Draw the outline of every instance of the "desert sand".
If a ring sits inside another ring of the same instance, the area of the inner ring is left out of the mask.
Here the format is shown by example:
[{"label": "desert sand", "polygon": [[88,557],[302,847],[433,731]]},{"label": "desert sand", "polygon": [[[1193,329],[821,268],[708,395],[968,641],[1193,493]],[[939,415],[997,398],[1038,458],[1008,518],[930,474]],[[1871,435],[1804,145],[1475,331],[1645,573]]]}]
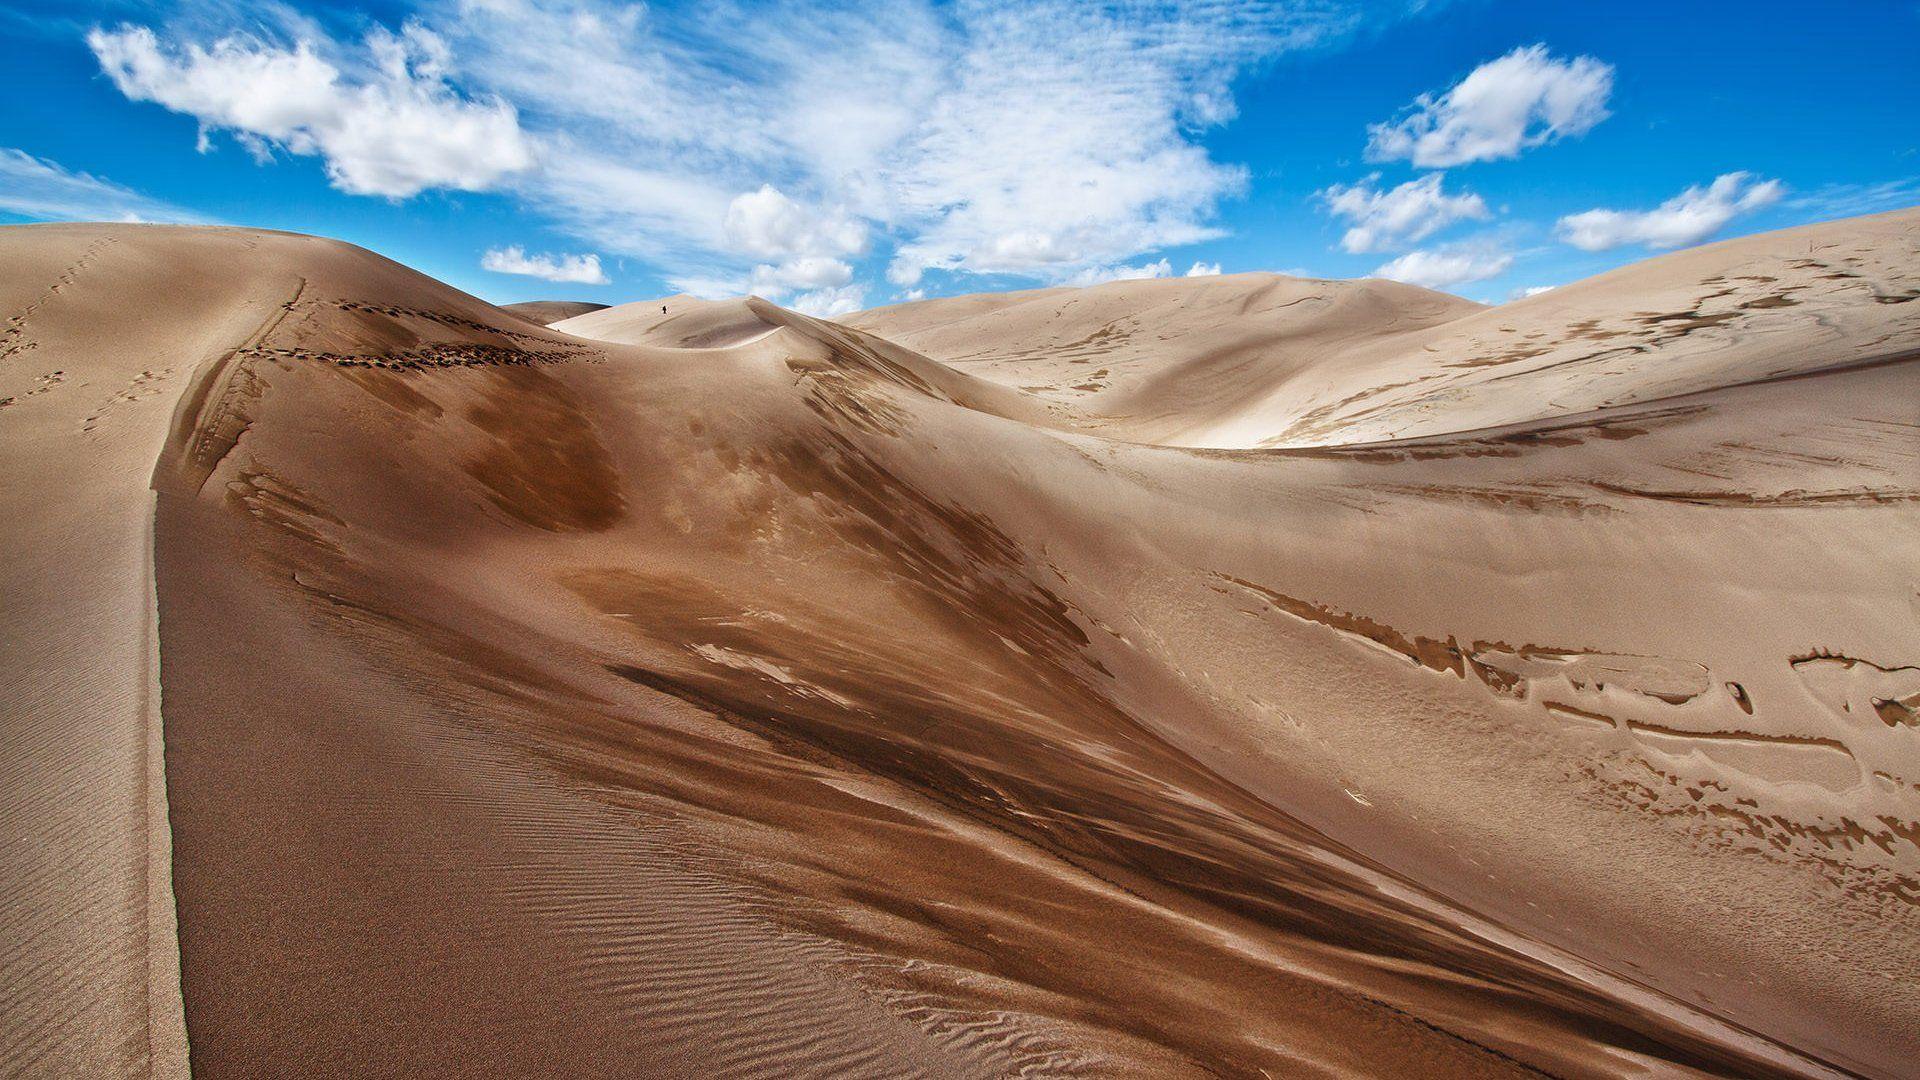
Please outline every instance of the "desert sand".
[{"label": "desert sand", "polygon": [[821,322],[762,301],[672,297],[586,312],[497,308],[349,244],[245,229],[80,224],[0,228],[0,440],[6,685],[0,814],[0,1067],[10,1074],[862,1076],[1909,1076],[1920,1049],[1920,211],[1909,210],[1696,247],[1496,308],[1404,285],[1245,274],[931,300]]},{"label": "desert sand", "polygon": [[502,305],[501,310],[509,312],[542,326],[605,309],[608,305],[583,301],[527,301]]}]

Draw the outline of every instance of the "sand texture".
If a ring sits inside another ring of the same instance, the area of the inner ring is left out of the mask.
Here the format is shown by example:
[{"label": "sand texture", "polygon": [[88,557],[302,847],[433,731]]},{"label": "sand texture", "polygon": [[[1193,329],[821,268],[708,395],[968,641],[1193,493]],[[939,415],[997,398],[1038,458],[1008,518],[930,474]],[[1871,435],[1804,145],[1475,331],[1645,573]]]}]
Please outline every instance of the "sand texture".
[{"label": "sand texture", "polygon": [[596,311],[605,309],[608,305],[582,301],[529,301],[502,305],[500,310],[506,311],[543,326]]},{"label": "sand texture", "polygon": [[1405,285],[1236,275],[930,300],[821,322],[762,301],[671,297],[579,313],[545,303],[501,309],[341,242],[239,229],[67,225],[0,228],[0,439],[5,711],[0,757],[0,1071],[21,1075],[340,1075],[1552,1077],[1913,1075],[1920,1037],[1920,212],[1910,210],[1697,247],[1493,309]]}]

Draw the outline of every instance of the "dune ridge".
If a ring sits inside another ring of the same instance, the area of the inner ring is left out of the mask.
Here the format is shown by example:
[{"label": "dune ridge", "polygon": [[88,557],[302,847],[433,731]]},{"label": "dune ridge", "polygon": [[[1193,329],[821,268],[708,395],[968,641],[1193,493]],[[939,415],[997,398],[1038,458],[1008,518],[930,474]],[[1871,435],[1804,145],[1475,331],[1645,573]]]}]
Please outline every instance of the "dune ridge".
[{"label": "dune ridge", "polygon": [[[639,1071],[654,1075],[1898,1075],[1919,1052],[1920,593],[1911,574],[1920,470],[1920,212],[1905,211],[1699,247],[1494,309],[1403,285],[1242,275],[936,300],[819,321],[761,301],[645,300],[539,325],[346,244],[249,230],[112,226],[2,228],[0,414],[20,566],[7,580],[9,672],[46,686],[8,709],[6,825],[42,818],[43,842],[8,850],[5,1061],[17,1073],[177,1071],[185,1040],[147,1001],[175,955],[194,1070],[218,1075],[296,1059],[355,1074]],[[156,597],[168,833],[152,829],[145,773],[148,596]],[[165,840],[179,944],[149,930],[148,859]]]},{"label": "dune ridge", "polygon": [[543,300],[521,302],[501,305],[500,310],[512,313],[544,326],[606,308],[609,305],[583,301],[561,301]]}]

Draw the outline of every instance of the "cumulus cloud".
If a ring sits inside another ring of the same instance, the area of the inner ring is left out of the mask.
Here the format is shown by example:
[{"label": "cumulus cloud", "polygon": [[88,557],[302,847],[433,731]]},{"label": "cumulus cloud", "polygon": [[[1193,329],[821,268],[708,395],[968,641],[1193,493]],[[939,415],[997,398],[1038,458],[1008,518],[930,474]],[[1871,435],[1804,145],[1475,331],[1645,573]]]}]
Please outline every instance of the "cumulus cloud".
[{"label": "cumulus cloud", "polygon": [[1522,299],[1534,297],[1553,290],[1557,286],[1549,285],[1543,286],[1533,286],[1516,289],[1511,295],[1511,299]]},{"label": "cumulus cloud", "polygon": [[100,177],[68,169],[51,160],[40,158],[15,148],[0,148],[0,212],[38,220],[97,220],[153,222],[196,222],[204,218]]},{"label": "cumulus cloud", "polygon": [[1384,191],[1375,187],[1380,175],[1376,173],[1353,185],[1332,185],[1317,194],[1330,214],[1354,223],[1343,235],[1341,245],[1347,252],[1358,253],[1392,250],[1417,243],[1441,229],[1463,220],[1488,218],[1489,211],[1480,196],[1468,192],[1450,196],[1442,191],[1443,173],[1433,173]]},{"label": "cumulus cloud", "polygon": [[817,318],[832,318],[860,310],[864,307],[865,287],[856,284],[812,291],[796,296],[789,305],[792,309]]},{"label": "cumulus cloud", "polygon": [[[1156,261],[1134,265],[1118,264],[1085,268],[1062,280],[1063,284],[1083,287],[1115,281],[1166,278],[1176,275],[1171,259],[1163,258]],[[1180,276],[1189,277],[1219,276],[1222,272],[1221,264],[1196,261]]]},{"label": "cumulus cloud", "polygon": [[1551,56],[1543,44],[1518,48],[1480,66],[1441,95],[1422,94],[1394,120],[1369,126],[1367,157],[1371,160],[1407,160],[1422,168],[1445,168],[1467,163],[1516,157],[1524,149],[1558,139],[1581,136],[1609,116],[1606,106],[1612,89],[1613,67],[1587,55],[1564,61]]},{"label": "cumulus cloud", "polygon": [[809,256],[777,265],[763,264],[755,267],[750,278],[750,292],[775,299],[794,289],[818,289],[848,285],[854,273],[850,265],[840,260],[818,256]]},{"label": "cumulus cloud", "polygon": [[858,254],[866,249],[867,226],[840,211],[822,212],[804,208],[769,183],[756,191],[736,196],[728,206],[724,227],[728,239],[739,252],[766,257]]},{"label": "cumulus cloud", "polygon": [[536,277],[549,281],[599,285],[609,283],[609,278],[604,274],[597,254],[528,255],[521,246],[514,245],[503,248],[490,249],[483,254],[480,264],[483,269],[498,273]]},{"label": "cumulus cloud", "polygon": [[852,261],[876,244],[894,285],[914,288],[925,274],[1007,274],[1056,283],[1093,268],[1122,266],[1219,235],[1218,206],[1246,190],[1247,170],[1212,155],[1203,135],[1235,115],[1232,86],[1238,73],[1287,52],[1346,41],[1370,10],[1401,18],[1409,7],[1398,0],[1328,0],[1243,7],[1200,0],[1097,6],[1062,0],[915,0],[856,6],[833,0],[754,0],[663,9],[626,0],[418,0],[401,30],[376,29],[362,41],[333,41],[319,23],[259,21],[248,34],[206,35],[180,23],[163,38],[139,26],[95,33],[93,49],[121,92],[197,117],[207,131],[262,154],[315,154],[345,190],[398,196],[429,188],[505,189],[596,250],[644,258],[672,279],[749,289],[759,266],[791,278],[805,259]]},{"label": "cumulus cloud", "polygon": [[1635,243],[1652,249],[1668,249],[1700,243],[1741,214],[1769,206],[1781,199],[1785,189],[1778,180],[1762,180],[1745,171],[1720,175],[1709,186],[1692,186],[1652,210],[1638,211],[1596,209],[1560,218],[1555,231],[1566,242],[1585,251],[1601,251]]},{"label": "cumulus cloud", "polygon": [[443,39],[421,26],[409,23],[399,35],[377,28],[367,36],[355,70],[343,70],[311,40],[284,46],[241,35],[222,37],[209,45],[164,46],[149,28],[128,26],[90,31],[87,41],[102,68],[123,95],[196,118],[202,126],[199,147],[209,149],[208,131],[229,131],[259,161],[275,150],[322,158],[333,185],[348,193],[406,198],[430,187],[482,191],[533,165],[532,145],[520,130],[515,108],[500,99],[477,100],[457,94],[444,79],[449,56]]},{"label": "cumulus cloud", "polygon": [[1489,279],[1505,271],[1514,261],[1508,252],[1489,247],[1458,246],[1451,248],[1412,251],[1379,267],[1371,276],[1437,289]]},{"label": "cumulus cloud", "polygon": [[1064,280],[1064,284],[1083,287],[1125,280],[1139,280],[1172,277],[1174,272],[1170,259],[1163,258],[1158,261],[1136,265],[1110,265],[1085,268]]},{"label": "cumulus cloud", "polygon": [[825,256],[807,256],[778,263],[762,263],[741,274],[730,273],[724,268],[711,268],[700,273],[674,276],[671,280],[676,288],[700,297],[714,299],[753,294],[813,315],[834,307],[842,309],[831,314],[845,313],[847,301],[863,301],[865,286],[853,283],[854,269],[848,262]]},{"label": "cumulus cloud", "polygon": [[[983,272],[1030,270],[1050,264],[1073,262],[1080,257],[1081,246],[1059,232],[1036,229],[1020,229],[1009,232],[982,237],[968,254],[967,259],[971,266]],[[915,263],[916,270],[924,268]]]}]

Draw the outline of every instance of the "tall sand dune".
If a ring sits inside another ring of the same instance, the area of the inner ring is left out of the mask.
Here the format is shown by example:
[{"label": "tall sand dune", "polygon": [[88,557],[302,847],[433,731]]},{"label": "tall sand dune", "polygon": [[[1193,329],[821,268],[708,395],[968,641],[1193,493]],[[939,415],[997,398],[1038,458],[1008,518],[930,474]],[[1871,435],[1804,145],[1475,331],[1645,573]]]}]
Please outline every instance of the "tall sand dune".
[{"label": "tall sand dune", "polygon": [[303,1070],[348,1075],[1908,1076],[1920,1051],[1920,308],[1920,212],[1900,212],[1697,248],[1494,309],[1402,285],[1242,275],[927,301],[823,322],[756,300],[638,302],[540,325],[342,243],[257,231],[116,225],[0,228],[0,448],[6,467],[6,708],[1,1062],[26,1075]]}]

